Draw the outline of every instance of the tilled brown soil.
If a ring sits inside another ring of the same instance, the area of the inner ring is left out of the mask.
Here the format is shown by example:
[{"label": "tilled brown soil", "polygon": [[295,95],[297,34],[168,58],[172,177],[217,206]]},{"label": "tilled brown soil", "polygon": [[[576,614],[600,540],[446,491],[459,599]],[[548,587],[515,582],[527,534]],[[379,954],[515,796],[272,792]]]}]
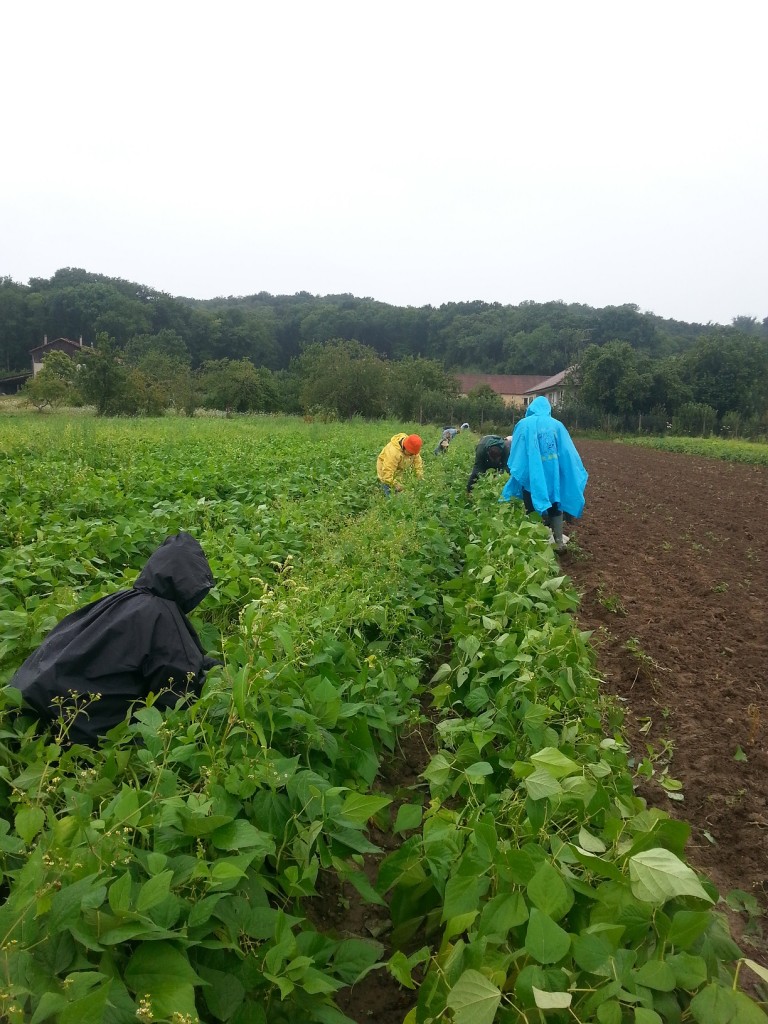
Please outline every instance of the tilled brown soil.
[{"label": "tilled brown soil", "polygon": [[[585,515],[573,528],[575,543],[562,562],[583,597],[578,619],[591,631],[606,692],[622,697],[627,709],[626,732],[638,763],[652,748],[657,774],[639,789],[648,801],[689,822],[692,830],[687,859],[711,878],[723,896],[736,889],[754,895],[763,909],[768,901],[768,547],[768,469],[656,451],[621,443],[579,441],[577,445],[590,474]],[[760,931],[766,920],[732,921],[753,958],[767,962]],[[668,775],[682,783],[682,801],[674,802],[659,783],[666,762]]]}]

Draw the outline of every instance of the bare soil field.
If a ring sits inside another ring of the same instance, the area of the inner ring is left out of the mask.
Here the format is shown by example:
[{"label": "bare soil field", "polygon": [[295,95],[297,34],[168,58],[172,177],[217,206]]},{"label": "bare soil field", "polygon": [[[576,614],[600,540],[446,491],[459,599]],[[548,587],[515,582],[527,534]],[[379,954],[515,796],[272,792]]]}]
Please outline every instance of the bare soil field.
[{"label": "bare soil field", "polygon": [[[638,763],[651,747],[658,762],[655,776],[638,788],[647,801],[691,823],[688,860],[711,878],[723,896],[736,889],[754,895],[764,912],[768,899],[768,533],[763,513],[768,505],[768,469],[652,450],[624,444],[583,440],[576,443],[590,474],[585,515],[574,527],[575,543],[562,562],[582,596],[579,618],[583,628],[592,630],[605,691],[621,698],[627,710],[625,730]],[[732,927],[753,958],[765,963],[764,920],[732,921]],[[682,801],[673,801],[659,781],[666,762],[668,775],[682,783]]]}]

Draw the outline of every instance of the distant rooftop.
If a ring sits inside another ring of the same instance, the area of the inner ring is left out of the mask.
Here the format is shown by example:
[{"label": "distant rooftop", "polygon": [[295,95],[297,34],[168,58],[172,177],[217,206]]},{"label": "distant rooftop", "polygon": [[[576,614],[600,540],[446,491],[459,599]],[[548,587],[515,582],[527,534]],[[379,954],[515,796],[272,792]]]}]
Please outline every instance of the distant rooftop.
[{"label": "distant rooftop", "polygon": [[498,394],[505,395],[522,395],[548,378],[544,375],[506,375],[454,373],[464,393],[468,393],[481,385],[487,385]]}]

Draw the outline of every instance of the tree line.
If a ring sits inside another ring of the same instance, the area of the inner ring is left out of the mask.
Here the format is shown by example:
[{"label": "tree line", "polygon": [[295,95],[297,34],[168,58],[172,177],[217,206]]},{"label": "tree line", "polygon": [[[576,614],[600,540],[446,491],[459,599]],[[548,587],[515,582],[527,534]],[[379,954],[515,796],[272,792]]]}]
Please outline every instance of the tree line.
[{"label": "tree line", "polygon": [[255,365],[273,370],[286,369],[308,344],[339,338],[359,341],[386,359],[397,360],[409,355],[439,360],[449,368],[508,374],[553,374],[576,362],[589,345],[621,340],[654,359],[686,352],[700,337],[729,332],[768,339],[768,318],[737,317],[729,327],[684,323],[641,312],[634,304],[596,308],[581,304],[523,302],[516,306],[478,301],[447,303],[437,307],[401,307],[350,295],[314,296],[306,292],[274,296],[264,292],[248,296],[199,300],[172,296],[146,286],[77,269],[60,269],[49,279],[33,278],[25,285],[0,277],[0,369],[8,374],[29,368],[29,352],[45,337],[65,337],[93,345],[98,333],[107,333],[121,347],[136,337],[156,336],[170,330],[182,338],[194,368],[209,360],[247,358]]},{"label": "tree line", "polygon": [[406,421],[435,422],[471,421],[479,426],[506,423],[510,413],[500,396],[484,385],[461,397],[458,380],[437,361],[407,356],[400,360],[387,360],[356,340],[337,339],[307,346],[285,371],[254,365],[248,358],[208,360],[194,369],[180,337],[170,332],[135,338],[122,349],[103,331],[93,347],[84,347],[76,358],[54,350],[46,356],[41,370],[23,386],[22,395],[41,411],[47,407],[93,405],[100,416],[162,415],[171,410],[188,416],[208,409],[230,413],[280,413],[304,415],[322,420],[393,417]]},{"label": "tree line", "polygon": [[691,422],[718,429],[755,435],[766,432],[768,364],[768,318],[736,317],[730,326],[664,320],[631,304],[597,309],[583,304],[524,302],[516,306],[478,301],[419,307],[398,307],[353,295],[315,296],[303,291],[290,296],[257,295],[200,300],[172,296],[136,283],[66,267],[48,279],[34,278],[26,285],[0,278],[0,376],[29,369],[29,353],[44,337],[82,338],[88,351],[75,373],[57,358],[46,375],[28,385],[27,395],[41,405],[93,398],[101,414],[156,414],[166,409],[214,408],[235,411],[296,412],[338,417],[396,415],[411,419],[507,421],[509,417],[495,394],[482,391],[462,406],[454,373],[462,371],[547,375],[572,366],[571,413],[584,424],[656,429],[691,408]]}]

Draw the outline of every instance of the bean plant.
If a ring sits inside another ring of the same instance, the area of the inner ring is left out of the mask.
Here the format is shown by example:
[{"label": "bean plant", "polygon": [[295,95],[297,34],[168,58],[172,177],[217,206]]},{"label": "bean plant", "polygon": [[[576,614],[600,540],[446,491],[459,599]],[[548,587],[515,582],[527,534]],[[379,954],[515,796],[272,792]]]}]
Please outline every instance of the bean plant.
[{"label": "bean plant", "polygon": [[[103,422],[31,417],[0,423],[0,863],[4,898],[0,913],[0,1012],[7,1021],[125,1024],[129,1021],[346,1024],[335,997],[373,971],[387,972],[414,995],[406,1024],[571,1021],[623,1024],[759,1022],[768,1017],[739,987],[740,971],[766,972],[743,956],[729,934],[718,892],[686,862],[687,825],[645,805],[634,791],[635,773],[621,730],[621,709],[602,696],[589,636],[577,627],[578,598],[538,523],[498,501],[499,478],[481,478],[470,499],[464,494],[474,439],[462,436],[400,495],[388,500],[375,483],[375,455],[399,424],[317,424],[266,417],[218,421]],[[222,657],[195,705],[161,713],[149,698],[96,749],[70,744],[66,717],[42,730],[7,683],[15,669],[63,614],[131,582],[162,537],[181,528],[198,536],[218,581],[193,618],[206,647]],[[388,943],[327,923],[321,909],[329,883],[344,887],[389,920]],[[424,774],[404,795],[388,788],[383,764],[396,757],[402,736],[420,725],[436,737]],[[373,825],[399,839],[384,857]]]}]

